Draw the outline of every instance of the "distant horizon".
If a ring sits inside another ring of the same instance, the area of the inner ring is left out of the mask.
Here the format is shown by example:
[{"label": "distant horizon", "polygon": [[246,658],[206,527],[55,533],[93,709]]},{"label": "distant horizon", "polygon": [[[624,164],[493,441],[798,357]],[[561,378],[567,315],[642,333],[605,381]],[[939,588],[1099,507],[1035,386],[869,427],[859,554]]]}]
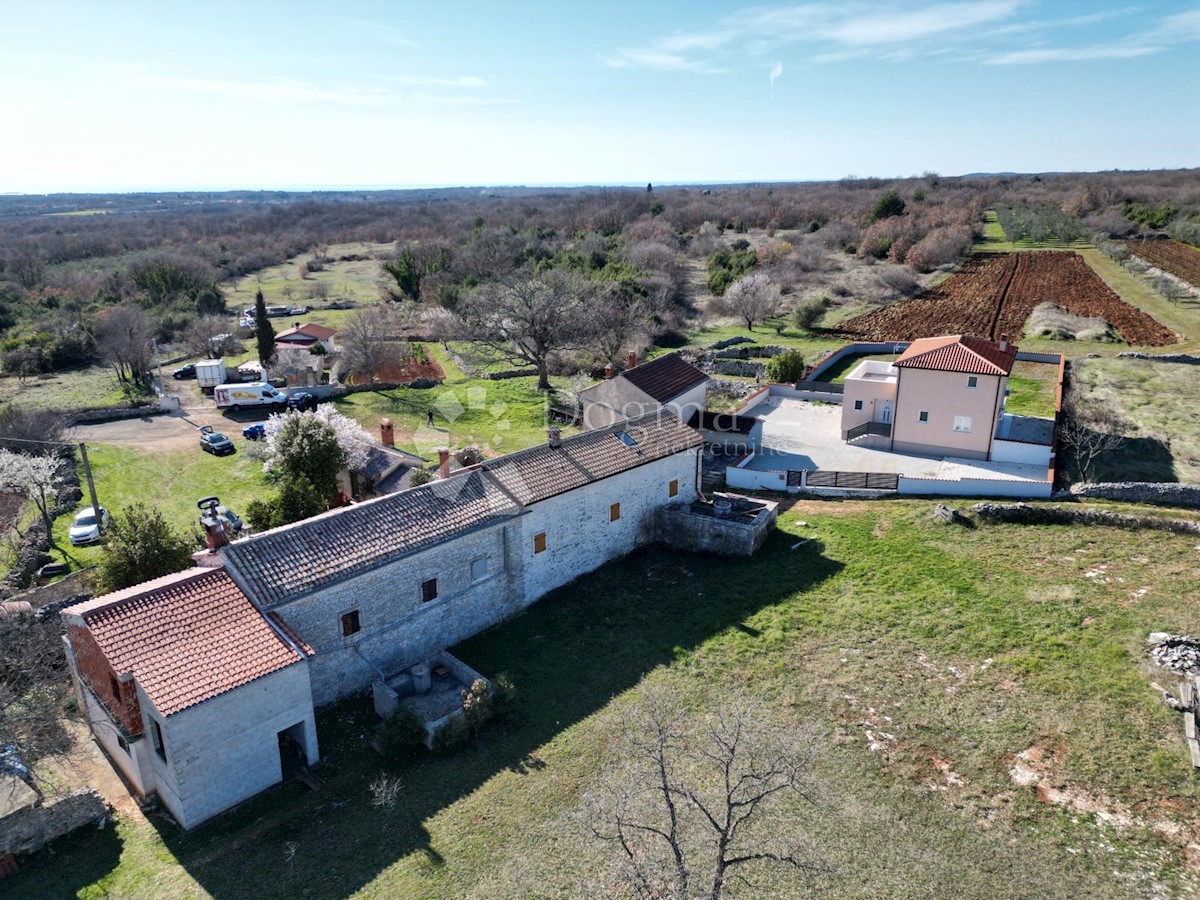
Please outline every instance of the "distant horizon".
[{"label": "distant horizon", "polygon": [[81,189],[46,191],[0,191],[0,197],[117,196],[187,193],[318,193],[383,192],[433,190],[552,189],[625,188],[645,190],[647,183],[656,188],[673,188],[832,183],[847,180],[905,181],[931,177],[946,178],[973,178],[1081,175],[1126,172],[1186,172],[1200,169],[1198,165],[1185,167],[1170,166],[1137,168],[972,171],[963,173],[927,172],[905,175],[854,174],[831,178],[761,178],[755,179],[671,181],[594,181],[477,183],[465,182],[451,183],[290,185],[242,186]]}]

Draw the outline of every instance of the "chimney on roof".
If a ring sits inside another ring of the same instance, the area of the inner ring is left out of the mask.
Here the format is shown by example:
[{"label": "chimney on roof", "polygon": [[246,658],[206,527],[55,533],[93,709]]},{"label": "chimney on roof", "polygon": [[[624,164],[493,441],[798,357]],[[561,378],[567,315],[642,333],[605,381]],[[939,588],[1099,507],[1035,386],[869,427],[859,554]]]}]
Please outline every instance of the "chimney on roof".
[{"label": "chimney on roof", "polygon": [[626,368],[629,369],[635,368],[637,364],[637,354],[633,351],[629,351],[627,358],[627,364]]},{"label": "chimney on roof", "polygon": [[447,479],[450,475],[450,451],[448,447],[438,447],[439,473],[440,479]]},{"label": "chimney on roof", "polygon": [[219,501],[215,496],[202,501],[200,522],[204,532],[207,550],[212,554],[230,543],[222,516],[218,512]]},{"label": "chimney on roof", "polygon": [[300,329],[302,324],[298,322],[294,322],[293,324],[293,328],[296,329]]},{"label": "chimney on roof", "polygon": [[561,446],[561,430],[557,427],[551,427],[547,429],[548,446],[551,448],[557,448]]},{"label": "chimney on roof", "polygon": [[1004,353],[1008,348],[1008,337],[1007,333],[1002,333],[1000,337],[999,346],[999,350]]},{"label": "chimney on roof", "polygon": [[605,365],[604,370],[604,379],[611,379],[614,375],[615,371],[614,367],[611,362],[610,362]]},{"label": "chimney on roof", "polygon": [[383,417],[380,421],[381,442],[386,446],[395,447],[394,432],[394,426],[391,420]]}]

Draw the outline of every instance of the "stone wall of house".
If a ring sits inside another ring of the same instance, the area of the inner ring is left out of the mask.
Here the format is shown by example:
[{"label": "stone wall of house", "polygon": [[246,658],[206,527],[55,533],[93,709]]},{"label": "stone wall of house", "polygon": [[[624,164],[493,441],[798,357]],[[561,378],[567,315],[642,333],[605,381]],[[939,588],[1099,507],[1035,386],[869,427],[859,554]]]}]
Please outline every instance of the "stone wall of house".
[{"label": "stone wall of house", "polygon": [[[532,505],[521,519],[523,534],[516,556],[525,562],[524,605],[530,604],[545,594],[606,563],[654,540],[656,511],[667,505],[691,503],[696,497],[697,450],[671,456]],[[535,554],[536,535],[545,533],[546,550]],[[610,522],[611,506],[620,503],[620,518]],[[671,481],[679,483],[676,497],[669,496]]]},{"label": "stone wall of house", "polygon": [[[696,496],[696,452],[674,455],[532,505],[508,521],[473,532],[274,608],[317,653],[311,660],[313,700],[319,706],[368,687],[380,676],[395,673],[471,636],[523,609],[548,592],[654,539],[654,512],[668,503],[690,503]],[[342,635],[342,615],[355,610],[359,613],[360,632],[347,636]],[[422,582],[437,578],[438,596],[432,601],[422,602]],[[546,534],[546,550],[534,553],[535,535]],[[480,578],[472,564],[481,559],[487,570]],[[613,503],[620,503],[620,519],[610,521]],[[670,497],[670,482],[678,482],[678,495]]]},{"label": "stone wall of house", "polygon": [[[508,523],[481,529],[338,583],[274,608],[317,653],[310,660],[314,702],[320,706],[369,686],[383,672],[388,674],[469,636],[519,610],[520,580],[506,547],[506,533],[520,531],[516,516]],[[342,615],[358,610],[360,631],[343,637]],[[422,582],[437,579],[437,598],[422,602]],[[480,579],[472,578],[472,563],[484,559],[487,573]]]},{"label": "stone wall of house", "polygon": [[0,821],[0,855],[28,853],[36,851],[46,844],[83,826],[94,825],[108,815],[109,810],[103,799],[95,790],[85,789],[40,806],[28,807],[18,811]]},{"label": "stone wall of house", "polygon": [[166,760],[150,750],[159,799],[184,828],[189,828],[279,782],[282,777],[278,733],[302,722],[305,747],[310,764],[318,759],[317,738],[307,663],[301,661],[163,719],[139,689],[149,746],[153,744],[151,723],[156,720],[162,730]]}]

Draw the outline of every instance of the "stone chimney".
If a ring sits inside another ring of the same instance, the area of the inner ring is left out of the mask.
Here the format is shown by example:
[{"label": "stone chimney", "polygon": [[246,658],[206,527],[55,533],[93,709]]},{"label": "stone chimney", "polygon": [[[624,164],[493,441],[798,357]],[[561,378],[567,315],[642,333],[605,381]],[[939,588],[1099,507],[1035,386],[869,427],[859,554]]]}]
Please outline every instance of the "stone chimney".
[{"label": "stone chimney", "polygon": [[551,427],[547,429],[548,446],[552,448],[557,448],[561,446],[561,433],[559,427]]},{"label": "stone chimney", "polygon": [[1007,351],[1008,347],[1008,337],[1007,333],[1002,333],[1000,337],[999,346],[999,350],[1003,352]]},{"label": "stone chimney", "polygon": [[637,354],[633,351],[629,351],[627,358],[627,370],[635,368],[637,364]]},{"label": "stone chimney", "polygon": [[380,426],[381,442],[385,445],[391,447],[395,447],[394,434],[394,426],[392,420],[383,417],[380,421]]},{"label": "stone chimney", "polygon": [[450,477],[450,451],[448,447],[438,447],[439,473],[440,479],[446,479]]},{"label": "stone chimney", "polygon": [[201,507],[200,523],[204,532],[207,550],[212,553],[229,544],[229,540],[224,523],[217,511],[218,501],[214,496],[206,506]]},{"label": "stone chimney", "polygon": [[614,376],[615,372],[614,367],[611,362],[605,365],[604,370],[604,379],[610,379]]}]

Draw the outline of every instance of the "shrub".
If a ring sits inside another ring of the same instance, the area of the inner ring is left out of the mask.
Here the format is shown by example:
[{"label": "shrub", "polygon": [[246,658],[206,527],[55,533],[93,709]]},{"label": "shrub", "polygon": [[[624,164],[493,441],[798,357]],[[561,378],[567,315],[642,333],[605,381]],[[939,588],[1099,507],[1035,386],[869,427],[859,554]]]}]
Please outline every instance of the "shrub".
[{"label": "shrub", "polygon": [[410,480],[410,486],[415,487],[430,483],[435,479],[434,473],[426,469],[417,468],[413,471]]},{"label": "shrub", "polygon": [[906,204],[895,189],[891,189],[883,194],[876,202],[869,213],[867,219],[867,225],[877,221],[902,215],[905,209]]},{"label": "shrub", "polygon": [[797,305],[792,311],[792,321],[797,327],[811,331],[824,314],[831,302],[826,298],[810,298]]},{"label": "shrub", "polygon": [[100,577],[105,590],[116,590],[186,569],[192,564],[191,554],[197,549],[195,543],[183,532],[172,528],[158,509],[135,503],[113,516],[104,538],[105,552],[100,561]]},{"label": "shrub", "polygon": [[768,361],[766,369],[767,376],[770,381],[778,383],[794,383],[803,379],[805,371],[805,363],[803,355],[799,350],[790,349],[776,355]]},{"label": "shrub", "polygon": [[420,753],[424,748],[425,727],[422,721],[409,704],[402,704],[395,712],[384,721],[379,730],[379,735],[385,758],[393,762],[401,762],[407,760]]}]

